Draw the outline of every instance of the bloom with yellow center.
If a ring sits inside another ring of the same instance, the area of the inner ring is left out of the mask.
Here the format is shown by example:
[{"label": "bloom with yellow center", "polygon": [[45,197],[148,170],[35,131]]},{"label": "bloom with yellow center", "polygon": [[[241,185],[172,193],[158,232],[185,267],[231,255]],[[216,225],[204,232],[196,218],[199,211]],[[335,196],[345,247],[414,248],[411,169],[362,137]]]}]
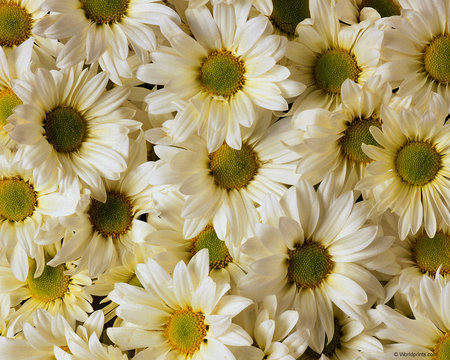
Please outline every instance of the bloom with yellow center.
[{"label": "bloom with yellow center", "polygon": [[286,56],[291,62],[292,79],[302,82],[307,86],[306,91],[296,98],[290,113],[296,115],[305,109],[322,108],[333,111],[341,102],[341,86],[347,78],[360,86],[375,72],[380,56],[380,49],[383,33],[367,24],[341,27],[335,13],[334,7],[326,0],[310,1],[311,10],[314,15],[312,24],[300,24],[297,28],[298,36],[288,44]]},{"label": "bloom with yellow center", "polygon": [[[369,208],[365,202],[356,203],[352,192],[340,193],[333,177],[329,176],[321,182],[316,192],[311,184],[303,180],[288,190],[278,203],[274,198],[267,197],[263,206],[263,222],[256,225],[256,237],[248,239],[242,246],[243,258],[248,260],[249,273],[240,280],[239,289],[256,300],[261,300],[269,293],[277,295],[286,307],[297,311],[300,317],[297,327],[311,348],[318,354],[322,351],[325,338],[332,339],[334,330],[333,323],[333,304],[352,317],[363,319],[365,315],[363,305],[376,299],[383,299],[384,293],[382,286],[369,270],[386,271],[379,264],[392,244],[394,238],[381,236],[379,227],[367,223]],[[395,259],[391,258],[387,263]]]},{"label": "bloom with yellow center", "polygon": [[381,129],[371,126],[370,132],[379,145],[363,145],[363,152],[374,161],[366,167],[367,175],[356,185],[359,190],[368,190],[374,195],[376,203],[375,207],[381,211],[389,209],[400,216],[398,227],[399,238],[404,240],[409,233],[415,234],[422,225],[430,238],[434,237],[438,224],[445,224],[450,225],[450,152],[449,148],[450,130],[450,125],[445,123],[445,119],[448,113],[447,105],[442,97],[437,94],[433,94],[428,110],[423,114],[413,108],[401,110],[400,115],[388,106],[382,106],[381,115],[383,122]]},{"label": "bloom with yellow center", "polygon": [[[155,260],[149,260],[144,264],[138,264],[136,274],[144,289],[126,284],[116,284],[115,288],[110,294],[110,298],[119,305],[117,312],[118,316],[126,321],[125,326],[107,329],[108,336],[123,350],[136,349],[144,349],[133,358],[138,360],[161,356],[176,358],[206,360],[218,355],[235,360],[227,345],[242,346],[249,346],[252,340],[243,329],[232,322],[232,318],[252,303],[250,299],[234,295],[225,295],[230,288],[228,283],[215,283],[209,276],[209,262],[208,251],[204,249],[197,253],[187,265],[181,260],[175,267],[172,278]],[[142,316],[143,312],[150,316]]]},{"label": "bloom with yellow center", "polygon": [[215,5],[213,15],[206,6],[187,9],[186,16],[195,40],[172,23],[165,23],[163,34],[170,43],[171,48],[162,48],[152,53],[153,63],[141,66],[137,73],[137,78],[150,84],[164,85],[164,88],[148,95],[146,99],[150,113],[161,114],[178,111],[172,136],[179,142],[184,140],[191,134],[198,132],[207,139],[208,148],[211,152],[217,150],[224,142],[234,149],[239,150],[242,142],[240,126],[250,127],[256,119],[255,111],[257,107],[272,110],[288,110],[288,104],[286,99],[298,95],[305,87],[301,84],[288,79],[290,72],[286,67],[277,64],[284,54],[287,39],[272,35],[267,35],[268,19],[263,16],[259,16],[243,21],[248,17],[250,6],[234,6],[221,3]]}]

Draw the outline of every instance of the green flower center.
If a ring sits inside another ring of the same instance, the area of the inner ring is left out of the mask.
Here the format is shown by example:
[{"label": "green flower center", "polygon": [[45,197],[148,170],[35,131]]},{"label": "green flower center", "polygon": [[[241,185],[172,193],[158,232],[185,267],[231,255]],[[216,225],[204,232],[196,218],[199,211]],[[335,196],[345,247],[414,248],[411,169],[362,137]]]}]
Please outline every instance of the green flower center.
[{"label": "green flower center", "polygon": [[47,113],[44,122],[45,135],[48,141],[57,152],[69,153],[78,150],[86,137],[86,121],[80,113],[71,107],[63,107],[59,106]]},{"label": "green flower center", "polygon": [[0,1],[0,46],[8,47],[17,46],[21,44],[31,36],[31,31],[33,23],[33,20],[30,14],[18,4],[8,1]]},{"label": "green flower center", "polygon": [[329,49],[320,55],[318,58],[314,68],[314,77],[317,86],[326,92],[333,94],[339,94],[340,92],[342,83],[348,78],[356,82],[358,81],[358,78],[361,71],[358,66],[355,56],[348,51],[343,49]]},{"label": "green flower center", "polygon": [[245,73],[244,63],[231,52],[227,50],[223,49],[222,50],[214,51],[209,54],[201,64],[199,80],[203,89],[210,94],[225,97],[230,97],[240,90],[241,90],[245,81],[244,73]]},{"label": "green flower center", "polygon": [[143,288],[143,286],[140,281],[136,275],[137,274],[133,274],[133,275],[127,283],[134,286]]},{"label": "green flower center", "polygon": [[209,155],[210,162],[209,163],[210,170],[216,184],[221,187],[228,190],[233,189],[238,189],[246,187],[254,177],[259,167],[257,157],[253,150],[247,145],[243,144],[240,150],[233,149],[224,143],[218,150]]},{"label": "green flower center", "polygon": [[94,199],[91,200],[91,204],[88,213],[93,229],[105,237],[111,236],[116,238],[125,233],[131,228],[133,217],[133,208],[129,199],[125,196],[117,192],[111,191],[107,193],[107,199],[104,203]]},{"label": "green flower center", "polygon": [[129,4],[129,0],[80,0],[81,4],[86,16],[91,22],[99,24],[110,24],[119,22],[126,16]]},{"label": "green flower center", "polygon": [[194,312],[189,308],[185,309],[181,309],[173,313],[166,324],[165,335],[172,347],[181,353],[187,355],[192,355],[199,349],[207,333],[207,327],[205,324],[205,318],[203,314],[199,312]]},{"label": "green flower center", "polygon": [[357,118],[350,122],[347,127],[342,136],[338,141],[342,152],[347,159],[355,163],[362,164],[366,164],[372,161],[362,150],[361,146],[363,143],[369,145],[378,145],[369,130],[370,126],[376,126],[380,129],[381,124],[379,119],[372,117],[365,119]]},{"label": "green flower center", "polygon": [[435,81],[443,84],[447,84],[450,80],[450,36],[447,34],[436,37],[433,39],[429,45],[425,48],[424,57],[424,65],[425,69],[428,73]]},{"label": "green flower center", "polygon": [[450,274],[450,235],[442,232],[437,232],[433,238],[429,238],[428,236],[424,235],[418,238],[413,245],[412,250],[413,259],[421,272],[434,275],[439,267],[442,266],[440,272],[442,274]]},{"label": "green flower center", "polygon": [[450,332],[447,332],[438,342],[435,347],[433,353],[434,351],[435,357],[434,355],[433,360],[446,360],[450,359]]},{"label": "green flower center", "polygon": [[330,358],[334,355],[336,349],[341,349],[341,338],[342,334],[341,327],[337,318],[334,318],[334,331],[332,339],[329,344],[326,336],[325,341],[324,347],[321,354],[316,353],[315,351],[308,347],[305,352],[300,358],[300,360],[316,360],[320,359],[321,355],[323,354]]},{"label": "green flower center", "polygon": [[207,248],[209,252],[209,261],[210,269],[219,269],[224,268],[227,264],[231,262],[232,260],[225,242],[219,239],[214,229],[211,225],[207,225],[203,231],[192,240],[191,254],[194,255],[202,249]]},{"label": "green flower center", "polygon": [[395,160],[395,164],[397,172],[404,181],[411,185],[422,186],[433,180],[436,176],[441,166],[441,158],[439,154],[431,144],[427,142],[413,141],[405,144],[398,152]]},{"label": "green flower center", "polygon": [[318,243],[313,241],[305,241],[304,243],[293,250],[288,251],[289,258],[288,261],[288,279],[296,284],[298,288],[315,288],[321,284],[331,272],[334,266],[334,263],[325,247]]},{"label": "green flower center", "polygon": [[0,130],[7,124],[7,118],[13,113],[13,109],[18,105],[22,104],[22,101],[14,93],[11,88],[7,88],[0,91]]},{"label": "green flower center", "polygon": [[49,302],[63,298],[68,290],[70,277],[64,274],[65,269],[63,264],[55,267],[45,266],[42,274],[39,278],[34,278],[34,274],[36,267],[35,261],[30,267],[27,279],[27,283],[32,297],[44,302]]},{"label": "green flower center", "polygon": [[276,30],[291,39],[295,38],[295,31],[298,24],[305,19],[310,17],[309,0],[298,0],[294,1],[290,0],[273,0],[273,9],[272,13],[269,18]]},{"label": "green flower center", "polygon": [[21,221],[32,215],[37,205],[37,194],[34,190],[34,187],[28,182],[18,177],[16,178],[8,178],[0,179],[0,218],[4,218],[10,221],[17,222]]},{"label": "green flower center", "polygon": [[381,17],[388,17],[396,15],[400,15],[400,10],[399,6],[397,6],[393,0],[363,0],[360,7],[361,9],[365,7],[369,7],[373,8],[379,13]]}]

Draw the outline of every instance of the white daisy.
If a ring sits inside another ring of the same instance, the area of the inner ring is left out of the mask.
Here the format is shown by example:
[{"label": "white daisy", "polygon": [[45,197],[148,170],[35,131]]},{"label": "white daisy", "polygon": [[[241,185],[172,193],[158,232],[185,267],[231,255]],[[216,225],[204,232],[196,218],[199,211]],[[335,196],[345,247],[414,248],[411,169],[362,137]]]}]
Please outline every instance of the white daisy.
[{"label": "white daisy", "polygon": [[184,141],[194,130],[206,136],[209,150],[217,150],[225,140],[227,144],[235,149],[241,149],[241,134],[240,125],[250,127],[256,119],[255,110],[256,106],[266,109],[283,111],[288,109],[287,99],[299,94],[305,87],[301,84],[288,79],[290,72],[286,67],[276,64],[285,53],[286,39],[275,35],[268,35],[268,19],[261,15],[247,20],[250,6],[237,6],[222,4],[216,4],[212,14],[206,6],[187,10],[186,16],[195,40],[172,23],[167,22],[161,29],[172,47],[163,47],[152,53],[153,63],[142,66],[137,73],[138,78],[148,83],[164,85],[164,88],[146,97],[149,112],[157,114],[178,111],[174,128],[177,141]]},{"label": "white daisy", "polygon": [[[120,305],[116,313],[130,325],[107,329],[108,336],[123,349],[144,349],[135,356],[135,360],[154,358],[209,360],[219,355],[223,358],[235,359],[226,345],[241,346],[251,345],[251,338],[243,329],[232,322],[232,318],[252,303],[250,299],[233,295],[225,295],[230,288],[229,284],[215,282],[208,276],[209,270],[208,250],[204,249],[192,258],[188,265],[181,260],[174,269],[173,278],[153,260],[137,265],[137,276],[144,287],[143,289],[126,284],[116,284],[115,289],[110,295],[111,299]],[[151,315],[143,317],[143,313]]]},{"label": "white daisy", "polygon": [[388,18],[394,16],[400,15],[401,9],[402,7],[400,3],[401,0],[336,0],[336,5],[335,7],[338,18],[348,24],[358,23],[368,19],[374,22],[382,18]]},{"label": "white daisy", "polygon": [[13,140],[25,145],[18,150],[23,154],[23,163],[26,168],[34,169],[41,168],[43,174],[51,174],[56,168],[63,188],[76,179],[80,179],[89,187],[96,198],[102,201],[106,199],[106,192],[101,178],[117,180],[126,167],[126,158],[128,154],[128,133],[139,128],[141,124],[133,120],[134,110],[120,106],[126,99],[130,89],[122,86],[105,92],[108,79],[104,72],[97,73],[97,67],[84,68],[80,65],[61,71],[50,71],[40,68],[31,82],[15,80],[12,87],[17,96],[22,100],[23,104],[14,108],[14,114],[9,117],[5,128]]},{"label": "white daisy", "polygon": [[[0,250],[6,250],[6,255],[14,275],[21,281],[25,281],[28,273],[28,257],[35,259],[38,265],[38,275],[42,270],[45,264],[42,249],[42,244],[38,239],[40,229],[52,223],[52,217],[63,217],[74,213],[79,195],[79,191],[60,193],[57,182],[52,178],[51,173],[42,174],[38,168],[34,171],[24,169],[22,165],[23,159],[18,152],[14,154],[3,148],[0,158]],[[39,181],[45,178],[45,182]]]},{"label": "white daisy", "polygon": [[431,92],[437,92],[446,99],[450,99],[450,0],[431,0],[429,1],[408,1],[414,6],[414,10],[410,9],[403,10],[400,24],[394,29],[387,29],[384,34],[382,57],[386,63],[380,66],[379,73],[387,80],[399,87],[398,94],[402,96],[411,94],[419,105],[426,105],[430,100]]},{"label": "white daisy", "polygon": [[181,184],[180,190],[187,198],[181,214],[189,224],[184,226],[183,235],[188,239],[197,235],[207,224],[212,224],[219,238],[223,240],[228,236],[239,246],[242,239],[253,234],[253,227],[258,220],[256,206],[261,203],[266,193],[272,193],[279,197],[284,193],[288,185],[295,183],[299,176],[294,172],[298,155],[283,145],[282,141],[289,144],[296,140],[297,132],[291,129],[288,118],[280,120],[271,125],[271,113],[265,112],[251,129],[244,128],[241,150],[234,149],[224,143],[215,152],[209,152],[206,142],[201,137],[191,136],[189,140],[175,146],[155,146],[155,152],[162,159],[151,180],[155,184]]},{"label": "white daisy", "polygon": [[154,164],[153,162],[146,162],[146,152],[145,141],[141,135],[137,140],[130,142],[129,159],[127,168],[117,181],[105,181],[106,200],[102,202],[94,198],[87,191],[79,205],[76,215],[63,219],[63,224],[75,234],[64,240],[62,247],[49,264],[53,267],[65,262],[80,259],[78,266],[80,270],[88,267],[91,276],[96,277],[109,269],[116,261],[118,257],[127,249],[131,251],[135,243],[143,242],[145,237],[154,229],[147,222],[140,220],[140,216],[152,211],[151,206],[152,201],[151,194],[153,190],[149,185],[149,181]]},{"label": "white daisy", "polygon": [[335,14],[333,6],[329,4],[327,0],[318,0],[311,3],[315,17],[312,25],[302,24],[297,27],[298,36],[288,44],[286,56],[292,63],[292,78],[305,84],[308,88],[295,101],[290,113],[307,109],[322,108],[333,110],[340,104],[341,85],[348,78],[361,85],[373,74],[379,61],[381,43],[383,36],[382,32],[370,26],[369,22],[348,26],[341,26]]},{"label": "white daisy", "polygon": [[283,305],[299,312],[298,330],[302,332],[310,347],[317,353],[321,352],[326,335],[329,340],[333,338],[333,316],[332,303],[349,315],[363,321],[366,316],[363,307],[384,298],[383,288],[377,279],[368,269],[382,272],[390,270],[393,265],[386,261],[385,253],[395,241],[393,237],[381,236],[379,227],[368,222],[369,208],[365,201],[354,203],[353,192],[347,192],[341,195],[334,190],[334,179],[330,175],[320,184],[317,193],[309,183],[303,180],[288,190],[278,203],[272,196],[268,196],[263,207],[263,223],[256,225],[256,237],[247,240],[242,247],[242,251],[250,257],[249,271],[238,286],[246,294],[250,294],[256,300],[262,299],[267,293],[277,295]]},{"label": "white daisy", "polygon": [[367,156],[375,161],[366,167],[367,175],[356,185],[357,189],[371,191],[376,201],[375,208],[383,212],[388,208],[400,216],[398,227],[399,236],[403,241],[409,232],[415,234],[422,225],[429,236],[434,237],[438,223],[450,225],[450,124],[443,125],[448,112],[448,108],[443,98],[434,93],[429,104],[429,110],[422,114],[414,108],[405,109],[399,114],[386,105],[381,108],[381,117],[383,121],[382,129],[372,126],[370,130],[373,137],[380,146],[362,145],[362,149]]},{"label": "white daisy", "polygon": [[[60,40],[67,40],[65,47],[58,56],[57,62],[59,67],[66,68],[85,60],[88,65],[100,60],[101,68],[110,73],[118,72],[123,77],[132,77],[131,70],[127,63],[127,59],[130,45],[142,62],[148,61],[148,52],[156,49],[157,40],[151,25],[161,25],[164,19],[170,19],[174,21],[180,21],[175,11],[163,4],[158,0],[127,0],[107,1],[85,0],[46,0],[42,5],[42,10],[51,12],[38,26],[39,32],[44,36]],[[121,83],[119,77],[112,77],[117,83]]]}]

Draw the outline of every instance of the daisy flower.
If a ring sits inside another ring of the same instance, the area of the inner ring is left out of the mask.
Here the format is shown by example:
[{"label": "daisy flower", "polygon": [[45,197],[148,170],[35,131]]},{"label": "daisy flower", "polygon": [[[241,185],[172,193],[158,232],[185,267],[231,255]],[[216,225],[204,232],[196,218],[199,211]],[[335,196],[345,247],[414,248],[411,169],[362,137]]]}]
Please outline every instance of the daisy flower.
[{"label": "daisy flower", "polygon": [[400,3],[401,0],[337,0],[335,8],[338,18],[348,24],[352,24],[364,21],[368,18],[374,22],[381,18],[388,18],[394,16],[400,15],[401,9],[402,7]]},{"label": "daisy flower", "polygon": [[181,215],[189,221],[189,226],[184,226],[183,235],[188,239],[197,235],[207,224],[212,224],[219,238],[223,240],[228,236],[236,242],[234,246],[239,246],[242,239],[253,234],[253,228],[258,219],[256,206],[261,203],[266,193],[273,193],[279,198],[286,190],[288,185],[295,183],[298,178],[295,168],[298,155],[283,145],[282,141],[289,144],[297,140],[298,133],[290,128],[290,118],[279,120],[270,126],[271,114],[265,111],[258,119],[254,126],[243,134],[241,150],[237,150],[224,143],[215,152],[209,152],[207,144],[202,137],[191,136],[190,140],[176,146],[155,146],[155,151],[161,160],[150,181],[155,184],[180,184],[180,191],[187,196]]},{"label": "daisy flower", "polygon": [[362,145],[362,149],[367,156],[375,161],[366,167],[367,176],[362,179],[355,187],[360,190],[370,190],[376,201],[375,208],[383,212],[388,208],[399,216],[398,230],[400,239],[404,240],[409,232],[416,233],[422,225],[429,236],[434,237],[438,223],[450,225],[450,124],[443,125],[448,112],[448,108],[443,98],[434,92],[428,109],[423,115],[416,108],[404,109],[399,114],[386,105],[381,108],[381,116],[383,123],[381,130],[377,127],[371,126],[370,131],[375,140],[381,146],[367,145]]},{"label": "daisy flower", "polygon": [[[121,76],[132,77],[131,70],[126,60],[128,56],[130,46],[139,57],[142,62],[148,61],[148,52],[156,49],[157,40],[151,25],[160,25],[164,18],[179,22],[179,18],[175,11],[163,4],[158,0],[128,0],[108,1],[86,0],[45,0],[42,5],[42,9],[51,13],[39,25],[39,31],[43,36],[60,40],[67,40],[65,46],[58,56],[57,61],[58,66],[64,68],[72,66],[85,60],[88,65],[100,60],[101,67],[106,71],[114,73],[118,72]],[[117,83],[121,84],[119,77],[112,77]]]},{"label": "daisy flower", "polygon": [[101,201],[105,201],[106,193],[101,177],[116,180],[126,168],[126,158],[128,154],[128,133],[139,128],[141,124],[133,120],[134,110],[120,106],[126,99],[130,89],[121,87],[106,91],[108,78],[104,72],[97,73],[97,67],[84,68],[80,65],[61,71],[49,71],[43,68],[39,68],[32,81],[15,80],[12,89],[24,104],[16,106],[5,127],[12,139],[23,145],[18,151],[23,154],[23,163],[26,168],[33,169],[42,168],[42,174],[51,174],[56,168],[63,187],[79,179],[90,188],[94,196]]},{"label": "daisy flower", "polygon": [[[0,282],[2,285],[0,289],[0,294],[8,294],[11,298],[11,307],[19,306],[16,311],[11,314],[8,320],[13,333],[22,329],[24,323],[31,321],[37,309],[44,309],[48,311],[53,315],[58,313],[64,316],[67,321],[73,326],[76,321],[84,321],[88,318],[87,314],[93,311],[90,303],[92,300],[85,287],[91,284],[91,279],[86,272],[81,272],[75,275],[66,275],[66,272],[74,269],[75,263],[65,263],[53,268],[45,264],[40,276],[36,275],[36,262],[30,259],[29,264],[28,276],[25,281],[18,280],[13,274],[9,266],[0,265]],[[52,246],[45,249],[45,256],[50,259],[56,252],[58,246]]]},{"label": "daisy flower", "polygon": [[94,198],[87,192],[79,204],[76,215],[63,219],[63,224],[75,234],[64,240],[62,247],[48,265],[56,266],[67,261],[80,260],[78,265],[80,269],[87,267],[91,276],[96,277],[109,269],[126,249],[132,250],[134,243],[143,242],[145,237],[154,229],[148,223],[139,219],[143,215],[151,211],[151,194],[153,190],[149,185],[149,180],[154,163],[146,161],[146,152],[145,141],[141,135],[137,140],[131,142],[129,161],[125,172],[115,181],[105,181],[106,200],[102,202]]},{"label": "daisy flower", "polygon": [[[44,258],[41,245],[37,239],[40,229],[53,221],[51,217],[63,217],[74,213],[80,192],[60,192],[57,182],[48,174],[39,174],[39,168],[35,171],[24,169],[22,165],[23,159],[19,153],[13,153],[7,149],[1,149],[0,159],[0,250],[6,250],[6,255],[14,275],[21,281],[25,281],[28,273],[28,257],[35,259],[38,264],[38,275],[42,271],[44,264]],[[46,182],[37,181],[46,178]]]},{"label": "daisy flower", "polygon": [[[232,318],[251,304],[251,300],[240,296],[224,294],[230,289],[229,284],[215,282],[208,276],[209,270],[208,250],[204,249],[192,258],[188,265],[181,261],[175,266],[173,278],[157,263],[151,259],[145,264],[137,264],[137,276],[144,287],[144,289],[121,283],[116,285],[109,297],[118,304],[117,315],[127,322],[130,326],[107,328],[107,334],[122,350],[133,349],[143,349],[133,359],[140,360],[149,358],[190,359],[208,360],[214,358],[219,354],[222,358],[235,359],[226,345],[241,346],[251,345],[251,338],[242,328],[232,322]],[[143,313],[152,315],[143,317]]]},{"label": "daisy flower", "polygon": [[450,99],[450,4],[450,0],[431,0],[429,1],[417,2],[409,1],[415,8],[403,10],[400,24],[394,29],[387,29],[384,34],[382,57],[386,63],[380,66],[378,72],[387,80],[399,87],[398,95],[412,95],[419,105],[426,105],[430,100],[431,92],[437,92],[446,99]]},{"label": "daisy flower", "polygon": [[333,303],[350,316],[366,321],[362,306],[384,298],[383,288],[377,279],[368,269],[382,272],[387,266],[384,253],[391,247],[394,237],[380,236],[380,228],[367,222],[369,209],[364,201],[356,203],[352,191],[340,195],[335,189],[333,177],[329,176],[320,185],[317,192],[307,181],[302,180],[288,190],[278,203],[272,196],[268,196],[266,201],[263,222],[256,225],[256,237],[247,240],[242,247],[242,252],[249,257],[249,272],[240,282],[239,287],[244,294],[251,294],[253,299],[260,300],[268,293],[277,295],[283,305],[299,312],[298,330],[302,332],[310,347],[317,353],[321,352],[326,335],[328,339],[333,339]]},{"label": "daisy flower", "polygon": [[290,72],[286,67],[276,64],[285,53],[286,39],[275,35],[267,35],[268,19],[261,15],[247,20],[250,7],[219,4],[214,6],[213,15],[207,7],[202,7],[186,10],[186,16],[194,38],[181,31],[175,24],[168,22],[161,28],[171,47],[163,47],[152,53],[153,63],[141,66],[137,73],[137,78],[151,84],[163,85],[165,87],[146,97],[149,112],[157,114],[178,111],[175,123],[177,141],[182,141],[195,131],[206,135],[208,147],[211,151],[217,150],[225,140],[227,144],[237,150],[241,148],[241,134],[240,125],[250,127],[256,119],[255,108],[260,107],[266,109],[283,111],[289,109],[286,99],[297,95],[305,88],[302,84],[288,79]]},{"label": "daisy flower", "polygon": [[410,103],[409,99],[397,100],[393,98],[391,87],[386,83],[382,82],[380,77],[372,77],[361,87],[350,79],[345,80],[341,89],[342,106],[332,112],[322,109],[316,109],[305,111],[295,118],[294,127],[307,130],[304,138],[295,149],[302,155],[297,167],[297,171],[314,184],[318,183],[326,176],[329,171],[334,171],[341,182],[350,181],[353,185],[364,175],[366,165],[373,161],[363,152],[361,147],[363,143],[369,145],[378,145],[369,131],[370,126],[381,127],[380,109],[382,104],[391,104],[399,111]]},{"label": "daisy flower", "polygon": [[341,86],[346,79],[350,79],[361,86],[374,72],[379,61],[381,43],[383,36],[382,32],[370,26],[368,22],[351,26],[341,26],[335,14],[333,6],[329,4],[327,0],[319,0],[310,3],[315,14],[313,24],[299,25],[297,29],[298,36],[288,44],[286,56],[292,63],[292,78],[305,84],[307,88],[301,95],[296,98],[290,113],[296,112],[307,109],[318,108],[333,110],[341,103],[340,97]]},{"label": "daisy flower", "polygon": [[375,312],[380,320],[386,325],[376,332],[377,338],[389,340],[390,344],[384,345],[384,353],[379,355],[376,359],[385,360],[391,360],[396,355],[403,354],[407,355],[413,353],[414,358],[422,360],[428,359],[445,360],[449,358],[450,352],[450,317],[448,309],[450,309],[450,283],[443,284],[438,278],[434,281],[428,277],[423,277],[420,283],[420,296],[417,300],[418,302],[417,307],[413,307],[414,319],[408,318],[397,311],[384,305],[378,305]]}]

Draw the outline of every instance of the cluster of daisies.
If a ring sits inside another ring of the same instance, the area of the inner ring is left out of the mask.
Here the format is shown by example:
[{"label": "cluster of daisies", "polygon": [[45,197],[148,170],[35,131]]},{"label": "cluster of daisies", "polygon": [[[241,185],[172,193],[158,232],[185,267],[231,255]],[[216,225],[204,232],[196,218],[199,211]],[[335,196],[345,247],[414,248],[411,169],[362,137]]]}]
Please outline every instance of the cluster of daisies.
[{"label": "cluster of daisies", "polygon": [[450,0],[0,0],[0,360],[450,360],[450,26]]}]

